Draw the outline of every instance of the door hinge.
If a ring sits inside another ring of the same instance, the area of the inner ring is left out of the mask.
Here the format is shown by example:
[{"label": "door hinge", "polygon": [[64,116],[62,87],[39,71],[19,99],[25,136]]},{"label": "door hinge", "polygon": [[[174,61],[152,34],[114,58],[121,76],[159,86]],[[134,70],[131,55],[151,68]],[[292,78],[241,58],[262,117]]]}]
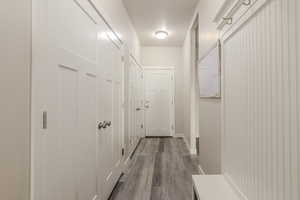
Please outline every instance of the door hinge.
[{"label": "door hinge", "polygon": [[144,127],[142,123],[141,125],[141,129],[145,128]]},{"label": "door hinge", "polygon": [[122,148],[122,156],[126,155],[125,154],[125,150],[126,149]]}]

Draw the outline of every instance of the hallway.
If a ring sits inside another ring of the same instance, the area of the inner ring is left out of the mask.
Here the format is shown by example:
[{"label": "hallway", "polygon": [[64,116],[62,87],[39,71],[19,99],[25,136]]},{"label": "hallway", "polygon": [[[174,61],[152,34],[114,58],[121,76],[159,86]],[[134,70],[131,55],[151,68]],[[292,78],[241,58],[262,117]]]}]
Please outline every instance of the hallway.
[{"label": "hallway", "polygon": [[110,200],[191,200],[193,192],[192,189],[192,175],[199,174],[197,159],[195,156],[191,156],[182,138],[145,138],[147,139],[142,139],[132,159],[133,160],[114,190]]},{"label": "hallway", "polygon": [[22,0],[4,1],[0,8],[0,86],[0,200],[253,200],[300,200],[300,0]]}]

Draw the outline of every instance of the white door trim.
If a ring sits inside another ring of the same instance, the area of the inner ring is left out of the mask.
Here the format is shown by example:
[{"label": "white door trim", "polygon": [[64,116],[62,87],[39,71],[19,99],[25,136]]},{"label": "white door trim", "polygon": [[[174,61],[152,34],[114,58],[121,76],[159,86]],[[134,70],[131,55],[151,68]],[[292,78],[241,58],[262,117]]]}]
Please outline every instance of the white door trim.
[{"label": "white door trim", "polygon": [[172,66],[143,66],[143,69],[146,70],[169,70],[174,72],[175,68]]},{"label": "white door trim", "polygon": [[[171,120],[170,125],[171,129],[170,127],[171,132],[170,136],[173,137],[175,136],[175,68],[171,66],[143,66],[144,71],[146,74],[147,70],[156,71],[170,71],[172,74],[171,90],[172,92],[172,101],[173,105],[170,110],[170,114]],[[145,135],[148,136],[147,130],[147,126],[146,111],[144,115],[145,121]],[[145,86],[146,87],[145,80],[144,78],[144,88]],[[144,91],[146,90],[146,88],[145,87]]]}]

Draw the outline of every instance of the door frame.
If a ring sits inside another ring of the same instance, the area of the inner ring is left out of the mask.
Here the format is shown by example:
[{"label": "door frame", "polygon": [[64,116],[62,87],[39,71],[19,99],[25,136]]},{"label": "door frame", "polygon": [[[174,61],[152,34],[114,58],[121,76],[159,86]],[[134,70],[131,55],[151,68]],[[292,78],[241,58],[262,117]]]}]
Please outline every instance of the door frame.
[{"label": "door frame", "polygon": [[189,124],[190,130],[190,150],[191,154],[197,154],[198,151],[197,146],[197,138],[200,138],[200,132],[199,118],[200,112],[199,107],[200,109],[200,105],[199,98],[200,100],[199,87],[197,73],[197,66],[199,58],[199,15],[197,15],[190,30],[190,48],[191,52],[190,59],[190,81],[191,79],[190,86],[190,120]]},{"label": "door frame", "polygon": [[[172,105],[170,111],[170,117],[171,119],[170,124],[170,128],[171,132],[170,136],[173,137],[175,136],[175,96],[175,67],[171,66],[143,66],[144,76],[144,90],[146,93],[146,85],[145,80],[146,82],[145,74],[146,74],[148,70],[155,71],[168,71],[172,74],[171,83],[172,101]],[[146,110],[144,113],[145,131],[145,136],[148,136],[147,129],[147,125]],[[144,95],[145,100],[146,99],[146,95]]]}]

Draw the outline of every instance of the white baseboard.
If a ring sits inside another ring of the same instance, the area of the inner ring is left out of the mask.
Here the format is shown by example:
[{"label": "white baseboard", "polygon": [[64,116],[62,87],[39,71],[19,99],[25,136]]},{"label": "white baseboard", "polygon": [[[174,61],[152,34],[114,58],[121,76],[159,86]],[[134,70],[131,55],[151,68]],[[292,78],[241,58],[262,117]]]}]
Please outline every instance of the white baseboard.
[{"label": "white baseboard", "polygon": [[197,154],[197,150],[194,148],[190,148],[190,154],[195,155]]},{"label": "white baseboard", "polygon": [[130,160],[130,156],[128,156],[127,159],[125,159],[124,165],[127,166],[128,165]]},{"label": "white baseboard", "polygon": [[248,200],[247,196],[244,194],[236,184],[232,178],[226,173],[224,173],[224,176],[227,181],[231,186],[235,192],[241,200]]},{"label": "white baseboard", "polygon": [[206,174],[201,165],[198,166],[198,167],[201,174],[202,175],[206,175]]},{"label": "white baseboard", "polygon": [[183,138],[184,141],[191,155],[196,155],[197,154],[197,150],[195,148],[191,148],[184,134],[182,133],[176,133],[174,136],[174,137],[179,138]]},{"label": "white baseboard", "polygon": [[129,153],[127,158],[124,158],[123,162],[124,168],[128,166],[131,160],[132,155],[140,143],[140,141],[145,137],[141,137],[130,149]]},{"label": "white baseboard", "polygon": [[185,136],[184,134],[183,139],[186,145],[186,146],[190,151],[190,146]]}]

